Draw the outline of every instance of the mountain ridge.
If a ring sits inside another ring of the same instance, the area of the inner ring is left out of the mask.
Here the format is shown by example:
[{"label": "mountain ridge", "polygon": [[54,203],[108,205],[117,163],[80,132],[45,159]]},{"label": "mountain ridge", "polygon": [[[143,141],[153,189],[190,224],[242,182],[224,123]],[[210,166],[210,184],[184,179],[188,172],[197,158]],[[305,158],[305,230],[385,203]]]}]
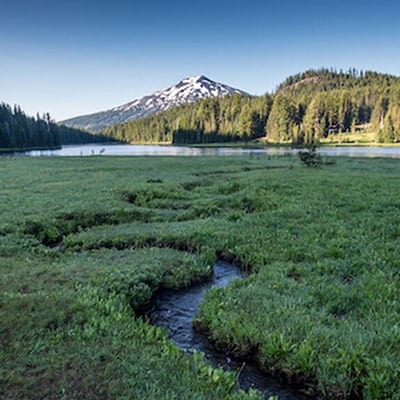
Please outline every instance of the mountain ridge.
[{"label": "mountain ridge", "polygon": [[121,105],[107,110],[85,115],[75,117],[59,122],[70,127],[85,129],[89,131],[99,131],[107,127],[155,114],[186,103],[190,103],[204,98],[215,97],[221,97],[231,93],[248,94],[239,89],[212,80],[203,75],[199,75],[182,79],[181,81],[176,84]]}]

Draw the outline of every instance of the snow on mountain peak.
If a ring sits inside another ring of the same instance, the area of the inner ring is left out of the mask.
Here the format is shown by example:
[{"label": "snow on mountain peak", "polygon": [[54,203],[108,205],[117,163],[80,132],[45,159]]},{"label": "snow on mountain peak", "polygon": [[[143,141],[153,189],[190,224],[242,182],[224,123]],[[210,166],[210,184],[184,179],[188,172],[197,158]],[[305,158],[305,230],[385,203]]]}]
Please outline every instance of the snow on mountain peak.
[{"label": "snow on mountain peak", "polygon": [[234,93],[246,94],[244,92],[226,85],[211,80],[203,75],[199,75],[186,78],[174,85],[158,91],[151,95],[145,96],[141,98],[103,112],[77,117],[62,122],[66,125],[86,129],[90,131],[97,131],[106,127],[126,122],[130,120],[144,117],[148,115],[154,114],[182,104],[189,103],[203,98],[212,97],[218,97]]},{"label": "snow on mountain peak", "polygon": [[199,76],[195,76],[187,78],[189,81],[193,82],[197,82],[206,81],[210,82],[212,81],[203,75],[197,75]]}]

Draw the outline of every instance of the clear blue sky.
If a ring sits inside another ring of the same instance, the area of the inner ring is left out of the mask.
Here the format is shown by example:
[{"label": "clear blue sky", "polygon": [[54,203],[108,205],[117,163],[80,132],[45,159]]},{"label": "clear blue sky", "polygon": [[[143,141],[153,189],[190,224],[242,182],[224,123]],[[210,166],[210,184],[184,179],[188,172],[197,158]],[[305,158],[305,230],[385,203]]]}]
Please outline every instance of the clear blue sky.
[{"label": "clear blue sky", "polygon": [[144,0],[95,0],[0,0],[0,101],[20,105],[29,114],[48,112],[57,120],[106,109],[124,103],[175,83],[184,77],[203,74],[210,78],[255,94],[271,91],[287,76],[310,68],[327,67],[369,69],[400,75],[400,3],[396,0],[363,1],[285,0],[213,0],[162,1]]}]

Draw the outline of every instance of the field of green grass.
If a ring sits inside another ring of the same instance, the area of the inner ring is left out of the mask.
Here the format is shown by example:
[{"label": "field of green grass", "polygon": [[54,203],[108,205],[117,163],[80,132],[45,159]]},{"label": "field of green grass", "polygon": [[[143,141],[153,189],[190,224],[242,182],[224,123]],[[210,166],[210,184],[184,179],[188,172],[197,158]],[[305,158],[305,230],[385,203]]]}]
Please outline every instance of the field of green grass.
[{"label": "field of green grass", "polygon": [[[377,133],[369,129],[363,128],[354,132],[350,132],[331,134],[328,137],[319,139],[318,145],[322,147],[344,147],[348,146],[367,147],[396,147],[400,146],[400,143],[381,143],[376,140]],[[270,142],[265,139],[267,138],[260,138],[246,142],[238,142],[216,143],[201,144],[189,145],[192,147],[215,147],[219,148],[223,147],[244,148],[263,148],[284,147],[293,148],[293,141],[279,142]]]},{"label": "field of green grass", "polygon": [[178,288],[206,278],[218,258],[237,262],[249,275],[223,289],[214,289],[209,292],[194,325],[206,333],[215,344],[233,354],[257,359],[261,367],[326,398],[400,399],[400,160],[339,158],[319,168],[305,168],[296,157],[102,157],[83,158],[0,158],[0,399],[259,399],[256,392],[245,393],[237,389],[235,374],[210,368],[201,355],[184,353],[174,347],[161,329],[150,325],[141,317],[143,308],[159,288]]}]

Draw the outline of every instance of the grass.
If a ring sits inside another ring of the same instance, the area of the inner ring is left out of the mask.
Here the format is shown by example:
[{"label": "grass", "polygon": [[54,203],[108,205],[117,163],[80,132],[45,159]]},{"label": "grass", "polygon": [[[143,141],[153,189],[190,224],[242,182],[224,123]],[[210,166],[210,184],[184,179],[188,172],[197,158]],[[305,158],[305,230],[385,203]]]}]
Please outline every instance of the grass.
[{"label": "grass", "polygon": [[380,143],[376,141],[377,135],[375,131],[371,131],[371,127],[367,126],[368,127],[361,127],[354,132],[349,132],[334,134],[330,134],[327,138],[323,138],[319,141],[321,146],[361,146],[388,147],[395,147],[400,146],[400,143]]},{"label": "grass", "polygon": [[[400,146],[400,143],[381,143],[376,140],[377,135],[376,132],[372,131],[370,126],[359,126],[355,132],[347,132],[334,134],[330,134],[325,138],[321,138],[319,141],[319,146],[324,147],[344,147],[348,146],[367,147],[396,147]],[[278,143],[270,142],[265,138],[261,138],[245,142],[237,142],[217,143],[203,144],[189,145],[192,147],[214,147],[218,148],[225,147],[257,149],[278,147],[279,148],[285,147],[289,148],[293,147],[293,143],[290,141]]]},{"label": "grass", "polygon": [[161,329],[149,325],[139,315],[154,293],[162,287],[178,288],[207,278],[217,257],[237,261],[250,275],[224,289],[210,290],[195,322],[218,346],[235,355],[256,358],[263,368],[326,398],[396,399],[400,397],[400,330],[399,326],[400,248],[400,161],[393,159],[363,159],[341,158],[319,169],[303,168],[296,157],[128,157],[102,157],[82,158],[1,158],[0,231],[0,397],[20,399],[130,398],[231,399],[257,398],[257,394],[237,391],[235,374],[210,368],[200,354],[185,354],[174,347]]}]

